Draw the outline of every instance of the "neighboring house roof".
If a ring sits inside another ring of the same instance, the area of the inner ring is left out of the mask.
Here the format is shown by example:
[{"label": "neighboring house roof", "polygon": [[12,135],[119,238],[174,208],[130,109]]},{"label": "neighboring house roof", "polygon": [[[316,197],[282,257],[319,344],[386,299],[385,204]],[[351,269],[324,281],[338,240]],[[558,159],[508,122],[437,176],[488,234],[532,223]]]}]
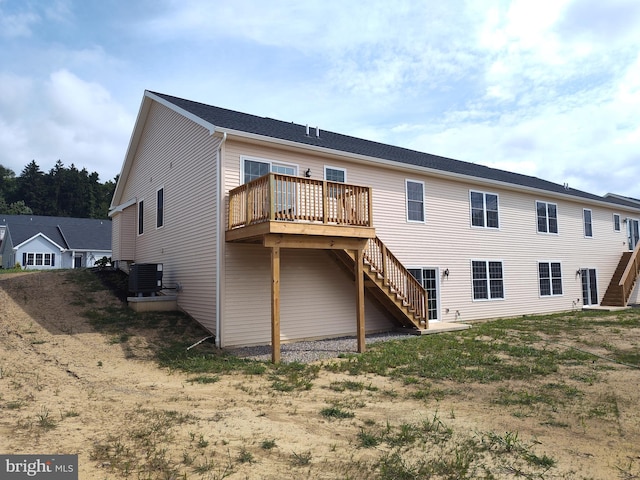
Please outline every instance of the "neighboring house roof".
[{"label": "neighboring house roof", "polygon": [[6,225],[10,232],[13,245],[17,246],[31,239],[40,234],[56,244],[68,250],[88,250],[111,251],[111,220],[40,216],[30,215],[0,215],[0,225]]},{"label": "neighboring house roof", "polygon": [[[306,146],[382,160],[401,165],[416,166],[445,174],[463,176],[503,183],[552,193],[572,196],[599,202],[611,203],[638,208],[637,203],[621,201],[619,197],[601,196],[578,190],[535,177],[506,171],[485,166],[362,139],[325,130],[318,131],[307,126],[239,112],[196,102],[160,93],[146,91],[138,121],[144,116],[147,99],[157,100],[210,129],[212,134],[217,131],[232,134],[247,134],[290,142]],[[121,176],[126,176],[130,167],[128,162],[141,132],[134,132]],[[120,191],[117,187],[114,197],[115,203],[112,208],[118,206]]]}]

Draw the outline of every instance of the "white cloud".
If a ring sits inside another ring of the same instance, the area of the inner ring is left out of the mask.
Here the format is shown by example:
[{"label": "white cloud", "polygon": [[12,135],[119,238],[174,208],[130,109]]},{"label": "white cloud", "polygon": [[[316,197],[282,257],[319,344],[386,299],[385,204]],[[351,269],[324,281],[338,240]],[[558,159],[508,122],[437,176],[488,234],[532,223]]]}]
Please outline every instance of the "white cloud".
[{"label": "white cloud", "polygon": [[40,21],[40,15],[30,11],[17,13],[9,13],[3,8],[0,2],[0,36],[9,38],[16,37],[24,37],[31,36],[32,32],[32,27]]},{"label": "white cloud", "polygon": [[102,181],[110,180],[119,170],[133,125],[134,119],[110,94],[102,85],[94,82],[86,82],[68,70],[57,70],[43,83],[6,75],[0,76],[0,88],[13,85],[14,96],[5,96],[0,104],[0,164],[18,173],[33,159],[46,171],[59,159],[66,165],[74,164],[79,168],[86,167],[89,172],[97,171]]}]

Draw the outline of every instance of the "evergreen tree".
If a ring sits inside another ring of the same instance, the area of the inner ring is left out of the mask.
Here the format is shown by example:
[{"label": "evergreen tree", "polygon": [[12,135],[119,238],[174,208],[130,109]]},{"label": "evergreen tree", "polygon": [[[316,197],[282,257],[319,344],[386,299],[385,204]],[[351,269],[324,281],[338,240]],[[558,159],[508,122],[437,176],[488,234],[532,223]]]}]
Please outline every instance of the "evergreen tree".
[{"label": "evergreen tree", "polygon": [[54,166],[46,175],[41,171],[34,159],[23,170],[17,179],[14,172],[0,165],[0,213],[45,215],[52,216],[64,216],[84,218],[108,218],[108,211],[118,178],[113,181],[107,181],[104,185],[100,183],[98,172],[89,173],[85,167],[80,170],[73,164],[67,169],[60,159]]},{"label": "evergreen tree", "polygon": [[33,159],[23,170],[20,176],[17,180],[17,187],[15,197],[15,201],[22,200],[27,206],[31,208],[34,214],[39,215],[45,215],[48,195],[45,183],[44,175],[40,168]]}]

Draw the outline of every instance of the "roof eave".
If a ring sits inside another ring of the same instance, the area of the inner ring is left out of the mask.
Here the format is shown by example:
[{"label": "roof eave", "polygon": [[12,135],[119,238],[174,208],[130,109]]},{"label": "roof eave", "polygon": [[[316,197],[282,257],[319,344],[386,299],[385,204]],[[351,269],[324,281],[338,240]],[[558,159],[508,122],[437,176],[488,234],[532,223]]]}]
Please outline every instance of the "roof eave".
[{"label": "roof eave", "polygon": [[14,251],[16,251],[25,245],[33,240],[38,237],[42,237],[56,247],[62,252],[66,251],[66,248],[59,245],[54,241],[45,235],[41,233],[38,233],[25,240],[19,244],[13,247]]},{"label": "roof eave", "polygon": [[216,126],[164,99],[147,90],[145,90],[136,120],[118,179],[110,207],[110,211],[116,209],[122,200],[123,190],[131,168],[135,154],[137,150],[152,103],[154,101],[174,111],[207,129],[212,136],[216,131]]},{"label": "roof eave", "polygon": [[375,163],[392,169],[409,172],[424,173],[440,178],[464,180],[473,183],[484,185],[490,185],[518,192],[526,191],[550,198],[559,198],[596,205],[601,205],[610,208],[615,207],[621,210],[636,211],[633,207],[626,207],[620,204],[581,197],[512,183],[475,176],[446,171],[422,166],[401,163],[396,161],[358,154],[282,139],[217,126],[217,133],[226,133],[230,136],[238,136],[255,142],[266,143],[273,143],[290,148],[298,149],[302,148],[319,154],[345,158],[358,163]]}]

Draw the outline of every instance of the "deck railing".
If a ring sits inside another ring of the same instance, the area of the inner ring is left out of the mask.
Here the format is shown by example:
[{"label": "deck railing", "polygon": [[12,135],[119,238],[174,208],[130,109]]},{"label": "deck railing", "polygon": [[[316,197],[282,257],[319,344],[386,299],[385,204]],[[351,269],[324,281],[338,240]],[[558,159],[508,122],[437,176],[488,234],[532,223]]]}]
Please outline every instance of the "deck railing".
[{"label": "deck railing", "polygon": [[638,243],[635,248],[625,270],[622,275],[619,284],[622,290],[623,298],[623,303],[626,305],[639,274],[640,274],[640,243]]},{"label": "deck railing", "polygon": [[427,295],[425,290],[421,284],[402,264],[388,249],[380,239],[378,237],[369,240],[365,249],[364,254],[365,262],[369,264],[375,272],[382,277],[385,285],[389,287],[398,298],[403,301],[406,307],[413,312],[416,319],[421,323],[427,324],[428,320],[427,303]]},{"label": "deck railing", "polygon": [[371,188],[367,187],[347,184],[338,182],[325,181],[274,173],[270,173],[229,191],[229,200],[228,230],[252,225],[268,221],[293,221],[313,223],[371,227],[372,221]]}]

